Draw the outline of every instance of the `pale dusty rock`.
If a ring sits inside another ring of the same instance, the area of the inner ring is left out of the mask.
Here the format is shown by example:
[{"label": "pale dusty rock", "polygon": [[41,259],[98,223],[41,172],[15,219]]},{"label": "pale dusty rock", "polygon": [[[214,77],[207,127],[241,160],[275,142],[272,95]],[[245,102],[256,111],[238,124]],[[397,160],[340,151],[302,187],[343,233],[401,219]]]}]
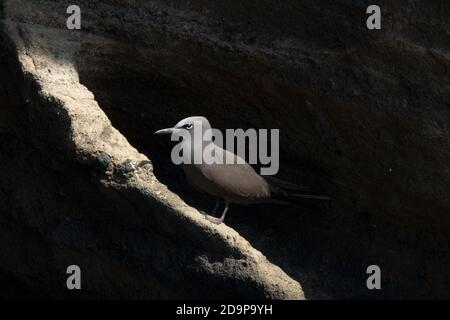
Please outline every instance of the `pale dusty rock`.
[{"label": "pale dusty rock", "polygon": [[[15,218],[5,218],[0,236],[28,234],[27,226],[36,232],[34,244],[42,244],[39,235],[46,234],[65,246],[55,254],[36,245],[34,250],[64,266],[69,247],[95,271],[98,297],[112,291],[117,296],[174,296],[174,292],[199,297],[215,295],[219,286],[224,296],[255,297],[301,297],[300,282],[306,298],[449,298],[450,281],[450,220],[448,216],[450,204],[450,126],[450,51],[449,30],[450,2],[445,0],[396,2],[382,1],[382,30],[366,30],[366,1],[287,0],[283,1],[241,0],[182,1],[174,0],[76,1],[82,10],[82,31],[66,31],[66,4],[58,0],[29,1],[3,1],[2,49],[8,49],[2,67],[1,101],[9,101],[0,128],[3,142],[1,168],[0,208]],[[330,191],[336,199],[322,215],[276,206],[233,207],[225,225],[215,228],[205,223],[199,213],[186,204],[196,205],[180,172],[167,163],[169,148],[151,136],[155,130],[172,125],[187,115],[206,115],[217,128],[280,128],[280,178]],[[383,290],[369,291],[365,288],[366,267],[378,263],[383,271]],[[24,250],[3,251],[3,255],[20,262],[19,255],[32,256]],[[136,291],[145,277],[154,286],[150,292]],[[101,252],[103,247],[111,250],[92,260],[87,252]],[[21,90],[25,103],[10,98],[16,90]],[[246,240],[289,276],[267,262]],[[58,218],[63,211],[71,224],[64,224]],[[150,158],[152,163],[139,168],[137,162]],[[19,220],[20,231],[5,222]],[[109,283],[117,284],[110,291],[99,289]],[[93,243],[80,251],[78,242]],[[124,274],[119,282],[111,281],[117,273]],[[14,67],[13,57],[21,58]],[[14,248],[29,248],[21,243]],[[120,293],[127,286],[134,289]]]},{"label": "pale dusty rock", "polygon": [[[46,203],[52,191],[43,188],[42,195],[33,195],[34,201],[43,202],[43,208],[25,204],[21,216],[26,226],[31,228],[43,242],[36,241],[39,251],[46,250],[43,243],[48,243],[59,248],[54,253],[54,263],[44,263],[45,256],[36,255],[36,262],[25,278],[17,275],[21,282],[32,287],[30,275],[43,274],[42,281],[48,286],[43,291],[44,295],[57,296],[58,290],[52,287],[51,273],[64,273],[60,261],[68,259],[96,277],[87,278],[85,287],[89,298],[194,298],[227,297],[287,299],[304,299],[300,284],[270,262],[235,231],[226,225],[215,226],[210,223],[196,210],[188,206],[154,177],[151,164],[136,170],[137,165],[149,159],[129,144],[126,138],[114,128],[88,88],[80,84],[75,59],[84,39],[71,40],[68,31],[46,26],[47,17],[40,4],[27,1],[6,1],[2,32],[9,45],[7,50],[12,60],[17,59],[16,71],[23,75],[22,94],[29,103],[30,115],[36,135],[30,138],[41,151],[47,166],[54,165],[44,157],[54,157],[62,164],[71,162],[77,172],[82,165],[93,173],[97,165],[104,166],[106,171],[91,177],[91,184],[76,186],[98,199],[90,214],[97,216],[90,221],[89,216],[68,218],[72,213],[52,209],[63,206],[53,199]],[[10,260],[7,265],[1,264],[1,273],[16,273],[11,267],[28,257],[12,258],[2,251],[2,258]],[[90,228],[120,229],[118,234],[91,233]],[[55,232],[49,220],[64,220],[67,214],[67,222]],[[114,198],[112,208],[101,210],[110,196]],[[57,192],[71,198],[71,186]],[[69,180],[74,172],[67,172],[67,183],[81,183]],[[103,226],[96,225],[100,216],[104,216]],[[115,252],[117,243],[122,243],[121,253]],[[81,219],[80,224],[71,224],[71,219]],[[80,207],[71,210],[85,210],[81,199]],[[22,17],[29,17],[28,21],[21,22]]]}]

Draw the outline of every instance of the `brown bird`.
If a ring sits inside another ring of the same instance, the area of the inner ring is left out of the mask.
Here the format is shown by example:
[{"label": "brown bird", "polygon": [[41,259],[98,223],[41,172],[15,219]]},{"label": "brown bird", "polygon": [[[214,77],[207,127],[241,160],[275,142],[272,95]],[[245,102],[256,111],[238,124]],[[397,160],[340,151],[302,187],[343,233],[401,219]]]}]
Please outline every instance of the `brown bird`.
[{"label": "brown bird", "polygon": [[[269,176],[264,177],[259,175],[251,166],[238,156],[214,144],[213,139],[206,139],[202,136],[194,136],[195,127],[202,125],[202,132],[212,128],[209,122],[205,117],[190,117],[180,121],[172,128],[163,129],[155,132],[156,135],[169,134],[180,137],[187,132],[191,138],[182,141],[184,151],[190,152],[193,160],[194,146],[196,142],[203,146],[202,150],[207,147],[214,149],[213,154],[218,157],[214,163],[209,164],[204,162],[197,164],[182,163],[182,167],[190,184],[201,190],[213,196],[217,199],[213,214],[219,209],[220,201],[224,201],[224,209],[220,218],[208,215],[204,216],[210,221],[216,224],[222,224],[231,203],[247,205],[248,204],[273,202],[287,204],[310,209],[315,207],[305,200],[332,200],[328,195],[314,193],[300,186]],[[233,159],[234,161],[225,163],[224,159]]]}]

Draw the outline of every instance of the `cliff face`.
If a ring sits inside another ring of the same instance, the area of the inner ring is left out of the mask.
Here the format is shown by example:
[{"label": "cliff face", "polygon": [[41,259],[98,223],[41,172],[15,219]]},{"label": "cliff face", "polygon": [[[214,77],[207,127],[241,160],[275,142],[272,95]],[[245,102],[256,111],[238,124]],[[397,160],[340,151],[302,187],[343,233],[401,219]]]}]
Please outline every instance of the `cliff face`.
[{"label": "cliff face", "polygon": [[[58,1],[9,1],[4,1],[2,22],[1,161],[0,205],[4,243],[15,242],[2,250],[0,273],[29,288],[31,296],[36,288],[32,283],[40,276],[49,296],[64,294],[64,266],[79,263],[89,270],[87,292],[93,297],[212,297],[253,297],[302,298],[301,282],[306,298],[391,297],[449,297],[450,275],[449,233],[450,148],[449,144],[450,102],[450,5],[445,1],[409,1],[407,6],[398,0],[382,2],[382,30],[368,31],[365,25],[367,1],[284,1],[282,5],[269,1],[123,1],[77,1],[82,11],[82,30],[66,30],[66,6]],[[170,148],[151,136],[156,129],[167,127],[188,115],[205,115],[217,128],[280,128],[281,178],[332,191],[337,199],[321,216],[277,206],[234,207],[226,221],[230,227],[209,225],[193,207],[210,210],[212,202],[189,189],[180,171],[169,163]],[[382,291],[368,291],[365,285],[367,265],[378,264],[382,271]],[[148,160],[152,162],[133,173],[128,164]]]},{"label": "cliff face", "polygon": [[[3,287],[2,296],[101,298],[253,298],[300,299],[304,297],[299,283],[288,276],[278,267],[272,264],[235,231],[224,225],[216,227],[205,220],[199,212],[189,207],[155,178],[151,163],[132,170],[139,163],[150,161],[130,145],[124,136],[115,129],[88,89],[80,83],[76,63],[84,35],[72,37],[67,31],[48,25],[53,19],[45,14],[52,3],[6,1],[2,23],[2,69],[1,175],[1,235],[2,239],[0,273]],[[74,264],[80,266],[82,273],[82,291],[70,293],[66,287],[66,267]]]}]

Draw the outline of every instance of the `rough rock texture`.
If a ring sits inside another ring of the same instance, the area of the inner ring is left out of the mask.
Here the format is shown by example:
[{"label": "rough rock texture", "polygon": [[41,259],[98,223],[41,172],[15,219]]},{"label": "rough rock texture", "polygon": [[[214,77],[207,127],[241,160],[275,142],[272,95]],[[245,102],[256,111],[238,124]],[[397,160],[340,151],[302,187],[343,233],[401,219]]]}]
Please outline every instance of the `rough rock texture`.
[{"label": "rough rock texture", "polygon": [[[450,298],[450,196],[450,20],[449,1],[382,1],[382,31],[368,31],[365,26],[367,1],[327,1],[287,0],[280,3],[266,0],[238,1],[76,1],[82,9],[82,31],[65,30],[66,4],[59,1],[4,1],[3,45],[13,62],[2,62],[2,102],[7,101],[0,128],[2,136],[1,171],[7,178],[0,182],[3,243],[14,238],[18,243],[1,250],[11,263],[2,263],[1,273],[13,274],[19,287],[28,285],[33,295],[37,272],[46,274],[45,280],[54,279],[54,266],[81,259],[92,271],[92,296],[137,296],[142,297],[209,296],[215,287],[224,287],[219,292],[225,296],[301,298],[300,285],[268,262],[234,231],[224,225],[217,228],[204,222],[200,215],[165,188],[161,181],[193,207],[210,208],[212,201],[188,190],[178,169],[168,164],[169,148],[151,135],[157,129],[168,126],[189,115],[206,115],[217,128],[281,128],[281,177],[332,191],[337,199],[324,215],[316,215],[276,206],[234,207],[226,223],[302,285],[306,298],[388,297],[393,298]],[[365,284],[367,265],[378,264],[382,270],[382,291],[368,291]],[[140,168],[137,177],[127,173],[129,158],[134,164],[146,158],[127,143],[128,141],[154,163]],[[32,263],[34,256],[47,257],[47,265],[36,264],[32,274],[25,266]],[[57,278],[48,291],[51,296],[61,284]],[[37,240],[27,245],[21,243],[32,234]],[[8,79],[18,75],[24,78],[13,83]],[[142,288],[143,277],[153,285]],[[19,90],[24,101],[14,98]]]},{"label": "rough rock texture", "polygon": [[155,178],[150,163],[134,171],[133,166],[149,160],[129,144],[125,137],[114,128],[88,89],[80,83],[75,61],[82,42],[63,29],[44,25],[52,20],[43,3],[24,1],[5,1],[2,29],[3,50],[2,70],[1,174],[1,256],[0,272],[8,290],[2,290],[2,296],[23,296],[22,288],[26,288],[29,297],[69,297],[69,292],[65,287],[65,268],[72,264],[79,265],[83,272],[82,292],[73,295],[85,298],[250,298],[301,299],[303,294],[300,284],[271,263],[235,231],[224,225],[216,226],[206,221],[200,213],[189,207]]}]

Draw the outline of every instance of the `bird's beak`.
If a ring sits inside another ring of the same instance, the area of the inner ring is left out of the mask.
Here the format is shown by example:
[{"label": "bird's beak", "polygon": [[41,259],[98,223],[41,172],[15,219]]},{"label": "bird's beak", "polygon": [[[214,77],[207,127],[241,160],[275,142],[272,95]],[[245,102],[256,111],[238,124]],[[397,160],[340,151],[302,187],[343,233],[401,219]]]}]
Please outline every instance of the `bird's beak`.
[{"label": "bird's beak", "polygon": [[154,131],[154,135],[168,135],[172,133],[173,132],[173,128],[165,128],[167,129],[162,129],[155,132]]}]

